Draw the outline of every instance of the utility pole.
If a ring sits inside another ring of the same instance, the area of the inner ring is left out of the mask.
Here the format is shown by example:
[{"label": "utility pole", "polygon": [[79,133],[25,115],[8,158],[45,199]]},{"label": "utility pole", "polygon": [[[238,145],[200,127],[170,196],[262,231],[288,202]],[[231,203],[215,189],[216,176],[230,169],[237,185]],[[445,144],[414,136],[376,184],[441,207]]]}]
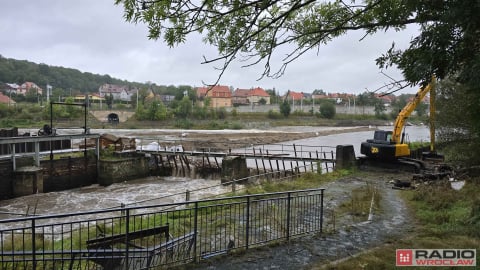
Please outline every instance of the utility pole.
[{"label": "utility pole", "polygon": [[50,93],[52,89],[52,86],[47,83],[46,88],[47,92],[46,90],[47,103],[51,102],[50,101]]}]

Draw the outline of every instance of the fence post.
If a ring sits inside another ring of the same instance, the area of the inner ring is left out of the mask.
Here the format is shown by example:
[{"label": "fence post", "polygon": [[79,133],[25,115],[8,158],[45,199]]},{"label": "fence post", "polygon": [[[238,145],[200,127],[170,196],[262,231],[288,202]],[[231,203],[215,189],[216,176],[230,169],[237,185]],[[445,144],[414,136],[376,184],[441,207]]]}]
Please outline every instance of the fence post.
[{"label": "fence post", "polygon": [[121,211],[121,216],[125,216],[125,211],[124,207],[125,209],[125,204],[123,203],[122,202],[120,206],[122,210]]},{"label": "fence post", "polygon": [[233,179],[232,184],[232,193],[235,193],[236,191],[236,179]]},{"label": "fence post", "polygon": [[324,206],[324,189],[322,189],[321,192],[321,204],[320,221],[320,233],[323,233],[323,222]]},{"label": "fence post", "polygon": [[[32,269],[35,270],[36,268],[36,244],[35,227],[35,218],[33,217],[31,221],[31,228],[32,232],[31,233],[32,237],[31,242],[32,240],[32,249],[31,247],[32,253]],[[25,251],[25,246],[24,248],[24,253]]]},{"label": "fence post", "polygon": [[128,208],[127,209],[123,211],[126,211],[125,231],[125,244],[126,248],[125,257],[125,270],[128,270],[129,262],[129,228],[130,216],[130,212]]},{"label": "fence post", "polygon": [[287,201],[287,241],[290,240],[290,225],[291,209],[290,210],[291,204],[291,192],[288,192]]},{"label": "fence post", "polygon": [[190,201],[190,192],[187,188],[186,193],[186,202]]},{"label": "fence post", "polygon": [[194,260],[195,262],[199,262],[198,261],[199,256],[197,256],[197,240],[198,222],[198,201],[195,201],[194,210],[194,242],[193,246]]},{"label": "fence post", "polygon": [[250,196],[248,196],[247,199],[247,205],[246,228],[246,249],[250,248],[249,247],[249,236],[250,218]]}]

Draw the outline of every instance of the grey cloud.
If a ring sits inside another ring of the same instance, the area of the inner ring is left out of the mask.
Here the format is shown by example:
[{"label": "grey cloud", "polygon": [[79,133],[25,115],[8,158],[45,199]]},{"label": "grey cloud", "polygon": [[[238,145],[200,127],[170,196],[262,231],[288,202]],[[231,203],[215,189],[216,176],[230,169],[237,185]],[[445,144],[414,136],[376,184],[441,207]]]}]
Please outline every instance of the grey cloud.
[{"label": "grey cloud", "polygon": [[[2,41],[0,54],[8,58],[24,59],[35,62],[67,67],[100,74],[106,74],[123,79],[142,82],[151,81],[160,84],[172,85],[186,84],[198,86],[203,82],[212,83],[216,81],[219,71],[213,68],[223,63],[201,65],[203,56],[211,58],[216,57],[216,50],[202,43],[199,35],[192,35],[186,43],[170,49],[161,41],[152,41],[147,38],[147,26],[140,24],[136,25],[125,22],[122,7],[113,5],[113,1],[86,0],[76,1],[53,0],[33,1],[29,0],[1,1],[0,32]],[[291,64],[283,77],[276,79],[265,78],[257,81],[263,71],[263,64],[247,68],[239,68],[243,63],[234,63],[224,74],[219,83],[238,88],[261,87],[269,89],[274,87],[281,92],[292,90],[309,92],[321,88],[330,92],[361,92],[376,89],[388,81],[375,66],[374,59],[387,50],[394,39],[400,46],[406,46],[417,29],[409,28],[405,32],[380,34],[374,37],[367,37],[361,42],[362,33],[353,33],[332,42],[318,51],[311,51]],[[274,68],[278,68],[283,51],[280,51],[273,62]],[[390,75],[400,79],[398,70],[393,69],[388,71]]]}]

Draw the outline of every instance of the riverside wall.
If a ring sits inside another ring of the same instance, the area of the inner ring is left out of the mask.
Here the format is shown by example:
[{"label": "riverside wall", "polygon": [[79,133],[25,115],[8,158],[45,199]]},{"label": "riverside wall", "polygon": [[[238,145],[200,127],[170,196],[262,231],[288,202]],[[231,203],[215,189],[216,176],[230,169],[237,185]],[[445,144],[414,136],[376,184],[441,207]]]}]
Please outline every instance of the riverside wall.
[{"label": "riverside wall", "polygon": [[[17,169],[13,171],[13,163],[9,160],[0,160],[0,200],[44,192],[58,191],[96,184],[107,186],[116,183],[145,177],[151,175],[165,175],[171,167],[160,168],[152,156],[133,152],[107,159],[97,160],[96,156],[86,154],[84,157],[67,157],[58,159],[41,161],[39,167],[34,166],[33,158],[27,157],[17,159],[16,163]],[[228,157],[222,165],[222,181],[226,182],[248,176],[248,171],[245,158],[237,157]],[[336,162],[339,168],[348,168],[355,165],[355,154],[351,145],[337,146]]]},{"label": "riverside wall", "polygon": [[142,155],[132,155],[124,158],[117,158],[114,160],[99,160],[97,169],[97,161],[94,156],[80,157],[68,157],[59,159],[40,161],[40,167],[34,167],[33,158],[20,158],[16,160],[17,171],[13,170],[13,161],[5,160],[0,161],[0,199],[7,199],[36,193],[37,192],[48,192],[66,190],[94,184],[108,185],[113,183],[126,181],[147,176],[150,174],[150,170],[148,160]]},{"label": "riverside wall", "polygon": [[[374,115],[375,113],[374,106],[356,106],[345,104],[343,105],[335,105],[336,113],[341,114],[369,115]],[[226,107],[227,112],[231,112],[234,108],[238,113],[257,112],[261,112],[266,113],[271,110],[279,112],[280,110],[278,104],[270,104],[268,105],[244,105],[236,107]],[[314,112],[319,112],[320,105],[316,104],[312,105],[311,104],[307,105],[296,104],[295,106],[291,105],[291,111],[292,113],[296,111],[308,112],[313,109]],[[391,107],[387,107],[385,113],[391,113]]]}]

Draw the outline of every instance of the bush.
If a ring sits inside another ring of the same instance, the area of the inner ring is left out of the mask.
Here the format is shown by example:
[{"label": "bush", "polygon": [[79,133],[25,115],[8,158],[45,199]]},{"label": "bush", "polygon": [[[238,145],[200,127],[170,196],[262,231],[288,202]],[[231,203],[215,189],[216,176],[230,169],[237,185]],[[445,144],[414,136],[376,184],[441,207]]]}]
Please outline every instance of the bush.
[{"label": "bush", "polygon": [[221,107],[223,108],[220,108],[216,109],[216,115],[218,119],[225,119],[227,117],[227,113],[225,108]]},{"label": "bush", "polygon": [[320,113],[323,118],[332,119],[333,119],[336,113],[336,111],[335,107],[332,103],[328,102],[329,103],[325,102],[320,107]]},{"label": "bush", "polygon": [[231,125],[231,129],[240,130],[238,129],[243,129],[244,127],[244,125],[240,122],[233,122]]},{"label": "bush", "polygon": [[234,109],[236,108],[232,109],[231,113],[232,117],[237,117],[238,115],[238,113],[236,109]]},{"label": "bush", "polygon": [[299,110],[295,110],[293,113],[293,115],[298,116],[310,116],[311,114],[310,112],[306,112]]},{"label": "bush", "polygon": [[281,119],[282,117],[282,116],[279,112],[271,110],[269,110],[268,113],[268,118],[271,119]]},{"label": "bush", "polygon": [[193,123],[187,119],[181,119],[175,122],[175,126],[176,128],[189,129],[193,127]]}]

